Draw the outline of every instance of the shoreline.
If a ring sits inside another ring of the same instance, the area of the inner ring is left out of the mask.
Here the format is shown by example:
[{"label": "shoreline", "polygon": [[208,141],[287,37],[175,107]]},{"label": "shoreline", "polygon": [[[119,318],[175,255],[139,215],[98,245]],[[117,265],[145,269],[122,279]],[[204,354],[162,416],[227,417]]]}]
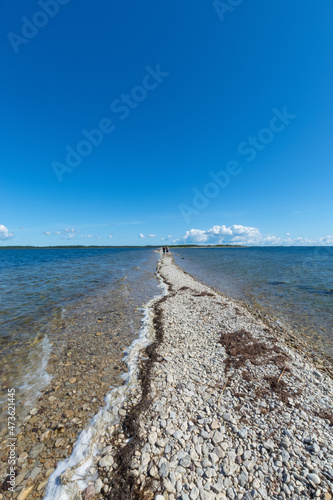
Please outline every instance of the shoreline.
[{"label": "shoreline", "polygon": [[[333,357],[323,352],[323,348],[312,338],[303,333],[295,332],[293,328],[289,325],[285,324],[272,313],[267,311],[263,306],[253,305],[249,302],[242,300],[230,297],[223,291],[211,285],[205,283],[198,278],[193,276],[184,269],[173,261],[173,264],[183,273],[196,281],[202,285],[209,288],[226,299],[230,300],[240,307],[247,310],[251,315],[267,324],[274,332],[278,337],[282,337],[283,341],[290,347],[298,351],[309,360],[309,362],[314,364],[316,368],[327,375],[333,380]],[[312,350],[309,351],[310,346]]]},{"label": "shoreline", "polygon": [[98,480],[96,459],[105,447],[104,442],[119,428],[121,417],[118,410],[125,404],[128,397],[135,392],[138,381],[139,360],[141,353],[151,344],[152,324],[151,307],[161,298],[157,295],[144,306],[139,335],[126,350],[123,362],[128,370],[122,374],[123,384],[111,390],[105,397],[105,406],[101,408],[88,425],[80,434],[75,444],[72,454],[65,460],[59,463],[49,479],[43,499],[48,500],[69,500],[73,498],[80,498],[81,492],[85,490],[92,481]]},{"label": "shoreline", "polygon": [[[74,452],[74,448],[81,433],[86,430],[98,413],[103,409],[112,390],[123,385],[128,373],[124,357],[138,337],[141,330],[147,299],[161,293],[155,278],[156,260],[154,255],[152,269],[143,267],[143,271],[148,284],[142,292],[140,282],[137,293],[132,285],[136,278],[119,285],[110,291],[105,288],[95,294],[87,294],[69,304],[59,319],[48,323],[48,337],[53,349],[48,361],[47,372],[52,377],[47,387],[43,389],[31,407],[26,410],[26,415],[20,428],[16,424],[16,465],[15,494],[5,490],[9,487],[6,476],[9,469],[7,444],[8,440],[6,406],[3,407],[4,427],[4,438],[1,443],[0,464],[1,479],[0,486],[0,498],[25,498],[26,493],[31,500],[43,498],[50,477],[58,467],[60,462],[68,460]],[[16,418],[23,413],[16,400]]]},{"label": "shoreline", "polygon": [[[125,394],[115,406],[117,419],[100,432],[99,445],[94,448],[89,467],[78,469],[72,459],[79,447],[76,440],[72,455],[67,459],[72,468],[61,475],[59,489],[52,489],[60,474],[59,462],[47,483],[45,499],[82,498],[86,499],[209,500],[268,498],[311,498],[315,495],[330,500],[333,493],[333,427],[333,382],[306,359],[306,347],[281,327],[269,324],[269,318],[247,306],[200,282],[174,263],[172,256],[161,256],[156,273],[166,292],[145,304],[146,320],[143,325],[150,340],[139,347],[132,371],[140,382],[121,386],[114,390]],[[37,491],[39,484],[29,483],[16,499],[41,498]],[[109,409],[101,407],[93,422],[104,412],[113,411],[109,400]],[[280,487],[279,493],[270,491],[267,481]],[[265,427],[280,430],[278,440]],[[81,434],[89,436],[90,423]],[[71,483],[75,479],[68,495],[63,493]],[[264,463],[269,460],[271,465],[265,470]],[[292,420],[303,424],[299,429]],[[83,457],[77,453],[76,464]],[[295,436],[302,432],[302,440]],[[75,468],[82,477],[75,476]],[[295,491],[303,491],[297,497]],[[263,355],[258,357],[256,350]]]},{"label": "shoreline", "polygon": [[[301,328],[301,323],[300,316],[294,324],[286,315],[279,315],[268,305],[261,305],[256,299],[255,295],[252,294],[250,299],[240,298],[236,298],[223,289],[215,287],[208,282],[206,282],[198,276],[193,275],[182,267],[183,262],[173,263],[183,272],[202,284],[211,288],[216,292],[221,295],[232,300],[241,307],[247,309],[251,314],[265,322],[279,335],[283,337],[285,342],[291,347],[295,348],[301,351],[310,361],[314,363],[319,370],[327,374],[333,379],[333,351],[325,345],[325,338],[322,334],[316,339],[316,332],[313,326],[310,332]],[[327,324],[326,333],[331,331]],[[182,257],[181,251],[177,256]]]},{"label": "shoreline", "polygon": [[[268,325],[237,303],[194,279],[174,264],[171,257],[162,257],[158,272],[170,289],[160,306],[158,321],[163,332],[150,367],[150,392],[144,397],[152,403],[136,414],[136,429],[140,429],[140,438],[123,464],[128,439],[134,438],[127,431],[126,419],[134,414],[136,407],[125,401],[122,432],[104,453],[110,459],[106,467],[100,462],[99,471],[101,478],[102,490],[96,498],[119,499],[119,492],[113,487],[122,480],[127,489],[122,491],[122,499],[139,498],[150,500],[203,499],[211,500],[265,498],[321,498],[331,500],[333,491],[333,446],[332,413],[333,383],[331,378],[319,372],[301,353],[286,345]],[[85,492],[95,498],[95,485]]]}]

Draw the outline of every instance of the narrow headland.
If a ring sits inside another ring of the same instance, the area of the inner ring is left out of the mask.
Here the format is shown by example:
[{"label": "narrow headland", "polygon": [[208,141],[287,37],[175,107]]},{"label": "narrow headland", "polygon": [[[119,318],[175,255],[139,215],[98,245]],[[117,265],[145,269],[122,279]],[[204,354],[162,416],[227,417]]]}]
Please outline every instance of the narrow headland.
[{"label": "narrow headland", "polygon": [[118,499],[170,500],[287,499],[320,498],[330,500],[333,492],[333,383],[328,370],[320,370],[308,359],[305,347],[278,327],[253,314],[245,307],[197,281],[176,265],[170,255],[161,256],[158,273],[168,288],[168,293],[154,305],[154,341],[143,354],[137,394],[122,407],[123,417],[110,445],[101,455],[112,457],[112,465],[99,468],[98,490],[101,498]]}]

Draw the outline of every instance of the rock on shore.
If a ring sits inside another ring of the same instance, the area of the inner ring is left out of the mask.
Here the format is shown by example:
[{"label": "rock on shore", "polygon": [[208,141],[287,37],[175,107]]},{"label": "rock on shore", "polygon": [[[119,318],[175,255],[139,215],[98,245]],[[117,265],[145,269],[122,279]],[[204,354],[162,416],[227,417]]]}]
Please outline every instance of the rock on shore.
[{"label": "rock on shore", "polygon": [[[163,500],[290,499],[320,498],[330,500],[333,493],[333,450],[332,405],[333,381],[310,364],[302,353],[287,347],[266,324],[249,313],[245,308],[195,280],[175,265],[171,257],[167,256],[162,258],[159,272],[161,277],[169,286],[169,293],[161,302],[159,312],[164,338],[157,347],[158,359],[152,364],[149,390],[150,406],[140,412],[137,421],[140,437],[139,446],[133,447],[129,470],[122,464],[122,450],[126,451],[127,436],[125,431],[123,443],[112,447],[109,451],[113,457],[111,466],[100,470],[104,475],[104,490],[99,488],[99,497],[117,498],[111,493],[114,479],[126,473],[135,498]],[[124,407],[124,415],[132,409],[130,402]],[[124,491],[124,498],[130,498],[129,493]]]}]

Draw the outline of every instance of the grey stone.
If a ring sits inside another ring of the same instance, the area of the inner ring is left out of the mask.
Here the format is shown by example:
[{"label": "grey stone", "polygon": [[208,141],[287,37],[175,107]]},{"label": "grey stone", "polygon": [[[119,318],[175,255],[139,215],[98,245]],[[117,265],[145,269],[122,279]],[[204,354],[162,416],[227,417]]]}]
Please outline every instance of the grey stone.
[{"label": "grey stone", "polygon": [[222,442],[224,438],[222,434],[218,431],[215,431],[212,438],[212,443],[213,441],[214,445],[216,445]]},{"label": "grey stone", "polygon": [[168,476],[169,472],[169,463],[167,462],[163,462],[159,469],[159,476],[162,478],[166,478]]},{"label": "grey stone", "polygon": [[31,458],[35,459],[45,448],[45,444],[41,443],[40,443],[36,445],[32,448],[32,449],[29,455]]},{"label": "grey stone", "polygon": [[264,500],[267,500],[268,499],[268,495],[266,489],[263,487],[262,487],[257,490],[259,494]]},{"label": "grey stone", "polygon": [[216,476],[216,472],[215,469],[211,468],[209,468],[205,471],[205,475],[207,478],[211,478]]},{"label": "grey stone", "polygon": [[156,443],[157,439],[157,433],[155,432],[151,432],[148,437],[148,441],[150,445],[154,445]]},{"label": "grey stone", "polygon": [[269,440],[266,440],[263,444],[264,447],[269,451],[274,451],[275,447],[275,446],[272,440],[268,439]]},{"label": "grey stone", "polygon": [[30,478],[33,482],[34,481],[41,471],[41,468],[37,467],[34,467],[32,470],[31,475],[30,473]]},{"label": "grey stone", "polygon": [[239,437],[242,437],[240,438],[245,439],[247,436],[247,429],[243,428],[239,430],[238,433]]},{"label": "grey stone", "polygon": [[167,492],[171,493],[175,492],[175,489],[170,480],[166,478],[164,478],[163,483],[163,485],[166,491],[169,491]]},{"label": "grey stone", "polygon": [[214,465],[219,461],[219,457],[213,452],[211,453],[209,453],[209,457],[213,465],[214,463]]},{"label": "grey stone", "polygon": [[99,477],[95,482],[94,487],[97,494],[101,492],[103,485],[103,483],[101,479]]},{"label": "grey stone", "polygon": [[178,440],[182,438],[183,434],[184,433],[180,430],[177,431],[173,433],[173,437]]},{"label": "grey stone", "polygon": [[290,445],[290,441],[288,437],[289,436],[284,436],[282,440],[281,441],[280,446],[286,449],[287,450],[289,449]]},{"label": "grey stone", "polygon": [[318,485],[321,483],[320,477],[316,474],[315,473],[311,473],[307,475],[307,479],[313,483],[313,484]]},{"label": "grey stone", "polygon": [[248,481],[248,474],[246,470],[243,470],[239,476],[238,477],[238,481],[241,487],[244,487],[245,485]]},{"label": "grey stone", "polygon": [[190,466],[191,462],[191,459],[189,455],[187,454],[182,458],[181,458],[179,462],[181,466],[186,468]]},{"label": "grey stone", "polygon": [[221,492],[223,488],[224,484],[223,486],[223,481],[220,477],[217,482],[211,486],[212,490],[213,490],[217,493]]},{"label": "grey stone", "polygon": [[195,500],[197,499],[199,495],[199,491],[197,487],[195,486],[194,486],[191,491],[190,494],[190,498],[191,500]]},{"label": "grey stone", "polygon": [[233,488],[231,487],[229,488],[228,488],[226,493],[228,498],[232,499],[231,500],[235,499],[235,493]]},{"label": "grey stone", "polygon": [[251,460],[245,460],[243,463],[244,467],[246,467],[246,468],[250,473],[253,470],[254,466],[254,462]]},{"label": "grey stone", "polygon": [[290,455],[288,451],[284,449],[281,452],[282,462],[284,463],[289,462],[290,458]]},{"label": "grey stone", "polygon": [[98,463],[99,466],[104,468],[105,467],[111,467],[113,465],[114,461],[112,456],[110,455],[106,455],[100,459]]}]

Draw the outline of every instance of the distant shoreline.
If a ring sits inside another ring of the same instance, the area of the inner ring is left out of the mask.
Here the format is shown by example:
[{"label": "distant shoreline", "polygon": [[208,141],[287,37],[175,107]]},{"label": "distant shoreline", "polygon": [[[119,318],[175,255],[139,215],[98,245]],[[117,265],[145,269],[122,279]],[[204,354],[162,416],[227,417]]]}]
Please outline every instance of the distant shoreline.
[{"label": "distant shoreline", "polygon": [[[144,245],[130,246],[126,245],[118,246],[112,246],[108,245],[106,246],[98,245],[94,246],[74,245],[62,246],[0,246],[0,249],[37,249],[95,249],[118,248],[123,248],[140,249],[144,248],[149,249],[159,249],[164,245]],[[242,245],[168,245],[169,248],[232,248],[249,248]]]},{"label": "distant shoreline", "polygon": [[[125,248],[132,249],[161,249],[163,245],[140,245],[135,246],[127,245],[112,246],[108,245],[97,245],[93,246],[77,245],[73,246],[68,245],[58,246],[30,246],[0,246],[0,249],[8,250],[25,249],[114,249],[118,248],[125,249]],[[171,249],[181,249],[183,248],[188,249],[192,248],[199,249],[237,248],[237,249],[254,248],[317,248],[333,248],[333,245],[291,245],[287,246],[283,245],[277,246],[265,246],[255,245],[251,246],[241,245],[164,245],[169,247]]]}]

